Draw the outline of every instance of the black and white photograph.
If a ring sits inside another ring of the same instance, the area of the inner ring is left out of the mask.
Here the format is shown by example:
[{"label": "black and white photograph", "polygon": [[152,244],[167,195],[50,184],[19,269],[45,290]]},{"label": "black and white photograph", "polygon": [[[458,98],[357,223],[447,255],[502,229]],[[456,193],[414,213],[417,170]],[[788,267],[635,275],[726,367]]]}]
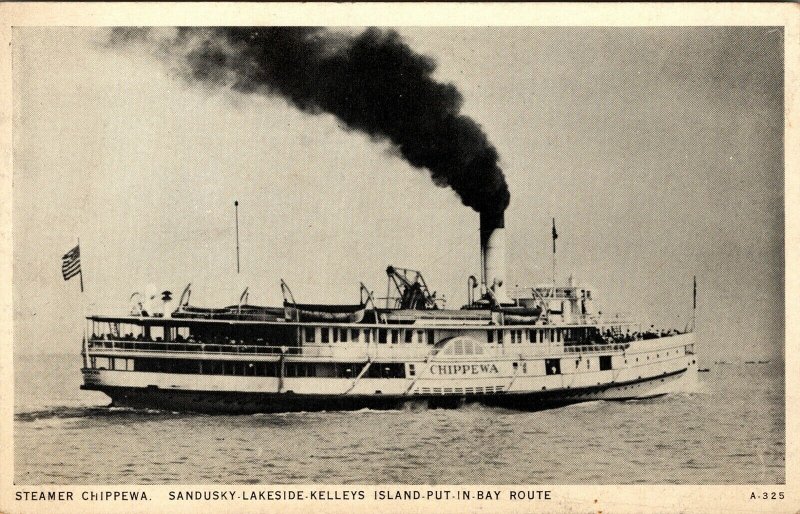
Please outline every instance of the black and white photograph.
[{"label": "black and white photograph", "polygon": [[[210,17],[200,24],[18,25],[10,29],[12,166],[9,181],[10,327],[3,377],[13,382],[6,456],[13,461],[10,512],[59,508],[54,486],[75,486],[75,501],[118,500],[85,486],[127,486],[131,509],[153,499],[186,509],[186,502],[220,500],[207,509],[281,509],[280,499],[316,501],[311,486],[347,486],[326,494],[340,506],[437,510],[436,499],[457,510],[499,509],[486,501],[517,500],[516,509],[568,510],[570,503],[544,504],[560,485],[731,486],[774,484],[741,490],[741,506],[786,510],[787,458],[787,337],[786,254],[786,37],[786,24],[700,24],[691,26],[538,24],[533,17],[520,26],[330,23],[223,23]],[[276,486],[276,502],[240,505]],[[523,484],[519,487],[468,489],[481,484]],[[633,496],[624,509],[639,510]],[[146,486],[171,486],[154,494]]]}]

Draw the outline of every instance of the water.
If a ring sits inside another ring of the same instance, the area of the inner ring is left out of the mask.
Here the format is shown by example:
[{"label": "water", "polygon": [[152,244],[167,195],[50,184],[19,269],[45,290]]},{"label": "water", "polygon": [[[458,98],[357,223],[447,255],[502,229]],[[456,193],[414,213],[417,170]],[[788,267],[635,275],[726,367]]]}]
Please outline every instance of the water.
[{"label": "water", "polygon": [[243,416],[209,416],[105,407],[110,401],[101,393],[80,390],[80,358],[71,356],[16,357],[15,416],[15,483],[20,484],[296,484],[371,484],[394,483],[421,484],[713,484],[784,483],[785,477],[783,363],[714,365],[710,373],[701,373],[698,392],[624,403],[594,402],[534,413],[471,406],[456,410],[424,410],[299,413]]}]

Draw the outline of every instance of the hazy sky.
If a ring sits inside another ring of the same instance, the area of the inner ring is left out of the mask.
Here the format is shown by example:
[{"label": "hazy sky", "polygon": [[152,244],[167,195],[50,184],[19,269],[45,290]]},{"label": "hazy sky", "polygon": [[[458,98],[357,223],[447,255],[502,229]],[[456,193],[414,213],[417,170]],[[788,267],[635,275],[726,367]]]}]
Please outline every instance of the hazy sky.
[{"label": "hazy sky", "polygon": [[[354,302],[360,280],[382,295],[386,288],[385,267],[389,264],[423,270],[428,283],[456,308],[466,300],[466,277],[479,272],[478,217],[449,190],[434,186],[426,173],[410,167],[385,143],[342,128],[333,116],[303,114],[279,98],[204,90],[184,82],[170,67],[144,52],[105,49],[103,29],[15,28],[13,33],[14,103],[13,219],[15,352],[79,352],[82,311],[124,312],[130,294],[149,285],[178,292],[191,281],[195,305],[231,304],[248,285],[251,303],[278,305],[280,277],[288,281],[299,301]],[[698,275],[698,342],[709,359],[723,358],[730,349],[739,358],[781,355],[783,344],[783,35],[781,28],[398,28],[410,46],[437,61],[436,79],[455,84],[464,96],[464,111],[482,126],[498,150],[512,195],[506,217],[509,284],[525,285],[550,280],[550,218],[557,218],[559,278],[572,274],[595,288],[606,311],[623,311],[670,326],[683,326],[691,314],[691,275]],[[65,283],[60,276],[60,258],[80,236],[86,294],[81,296],[77,279]],[[239,199],[242,273],[236,277],[233,200]]]}]

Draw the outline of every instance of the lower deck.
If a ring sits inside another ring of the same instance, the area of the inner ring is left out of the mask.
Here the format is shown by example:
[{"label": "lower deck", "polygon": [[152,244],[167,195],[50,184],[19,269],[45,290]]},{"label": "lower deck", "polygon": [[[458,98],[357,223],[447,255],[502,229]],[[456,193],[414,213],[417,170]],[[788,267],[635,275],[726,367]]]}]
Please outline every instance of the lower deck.
[{"label": "lower deck", "polygon": [[400,394],[355,394],[351,395],[323,394],[299,395],[291,392],[281,393],[164,389],[158,387],[84,386],[84,388],[100,390],[110,396],[116,406],[221,414],[240,414],[305,411],[373,409],[377,410],[411,408],[453,408],[472,403],[479,403],[488,406],[531,411],[549,409],[586,401],[603,400],[620,401],[656,397],[671,393],[691,390],[693,382],[696,378],[696,365],[656,377],[650,377],[623,382],[570,389],[559,389],[525,392],[441,395],[437,394],[415,394],[411,396]]}]

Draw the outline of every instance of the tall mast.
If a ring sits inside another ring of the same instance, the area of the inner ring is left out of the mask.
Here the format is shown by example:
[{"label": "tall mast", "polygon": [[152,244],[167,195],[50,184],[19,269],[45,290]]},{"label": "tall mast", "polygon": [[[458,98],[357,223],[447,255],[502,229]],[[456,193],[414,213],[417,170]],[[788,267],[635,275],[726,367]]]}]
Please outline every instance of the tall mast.
[{"label": "tall mast", "polygon": [[696,275],[693,278],[693,305],[692,318],[691,323],[692,331],[694,331],[695,327],[696,314],[697,296],[697,284]]},{"label": "tall mast", "polygon": [[558,237],[557,230],[556,232],[555,217],[552,220],[552,240],[553,244],[552,251],[552,279],[553,287],[552,296],[555,297],[556,287],[556,240]]},{"label": "tall mast", "polygon": [[236,262],[237,274],[241,273],[240,272],[240,258],[239,235],[238,210],[239,203],[237,199],[234,204],[235,206],[235,219],[236,241]]}]

